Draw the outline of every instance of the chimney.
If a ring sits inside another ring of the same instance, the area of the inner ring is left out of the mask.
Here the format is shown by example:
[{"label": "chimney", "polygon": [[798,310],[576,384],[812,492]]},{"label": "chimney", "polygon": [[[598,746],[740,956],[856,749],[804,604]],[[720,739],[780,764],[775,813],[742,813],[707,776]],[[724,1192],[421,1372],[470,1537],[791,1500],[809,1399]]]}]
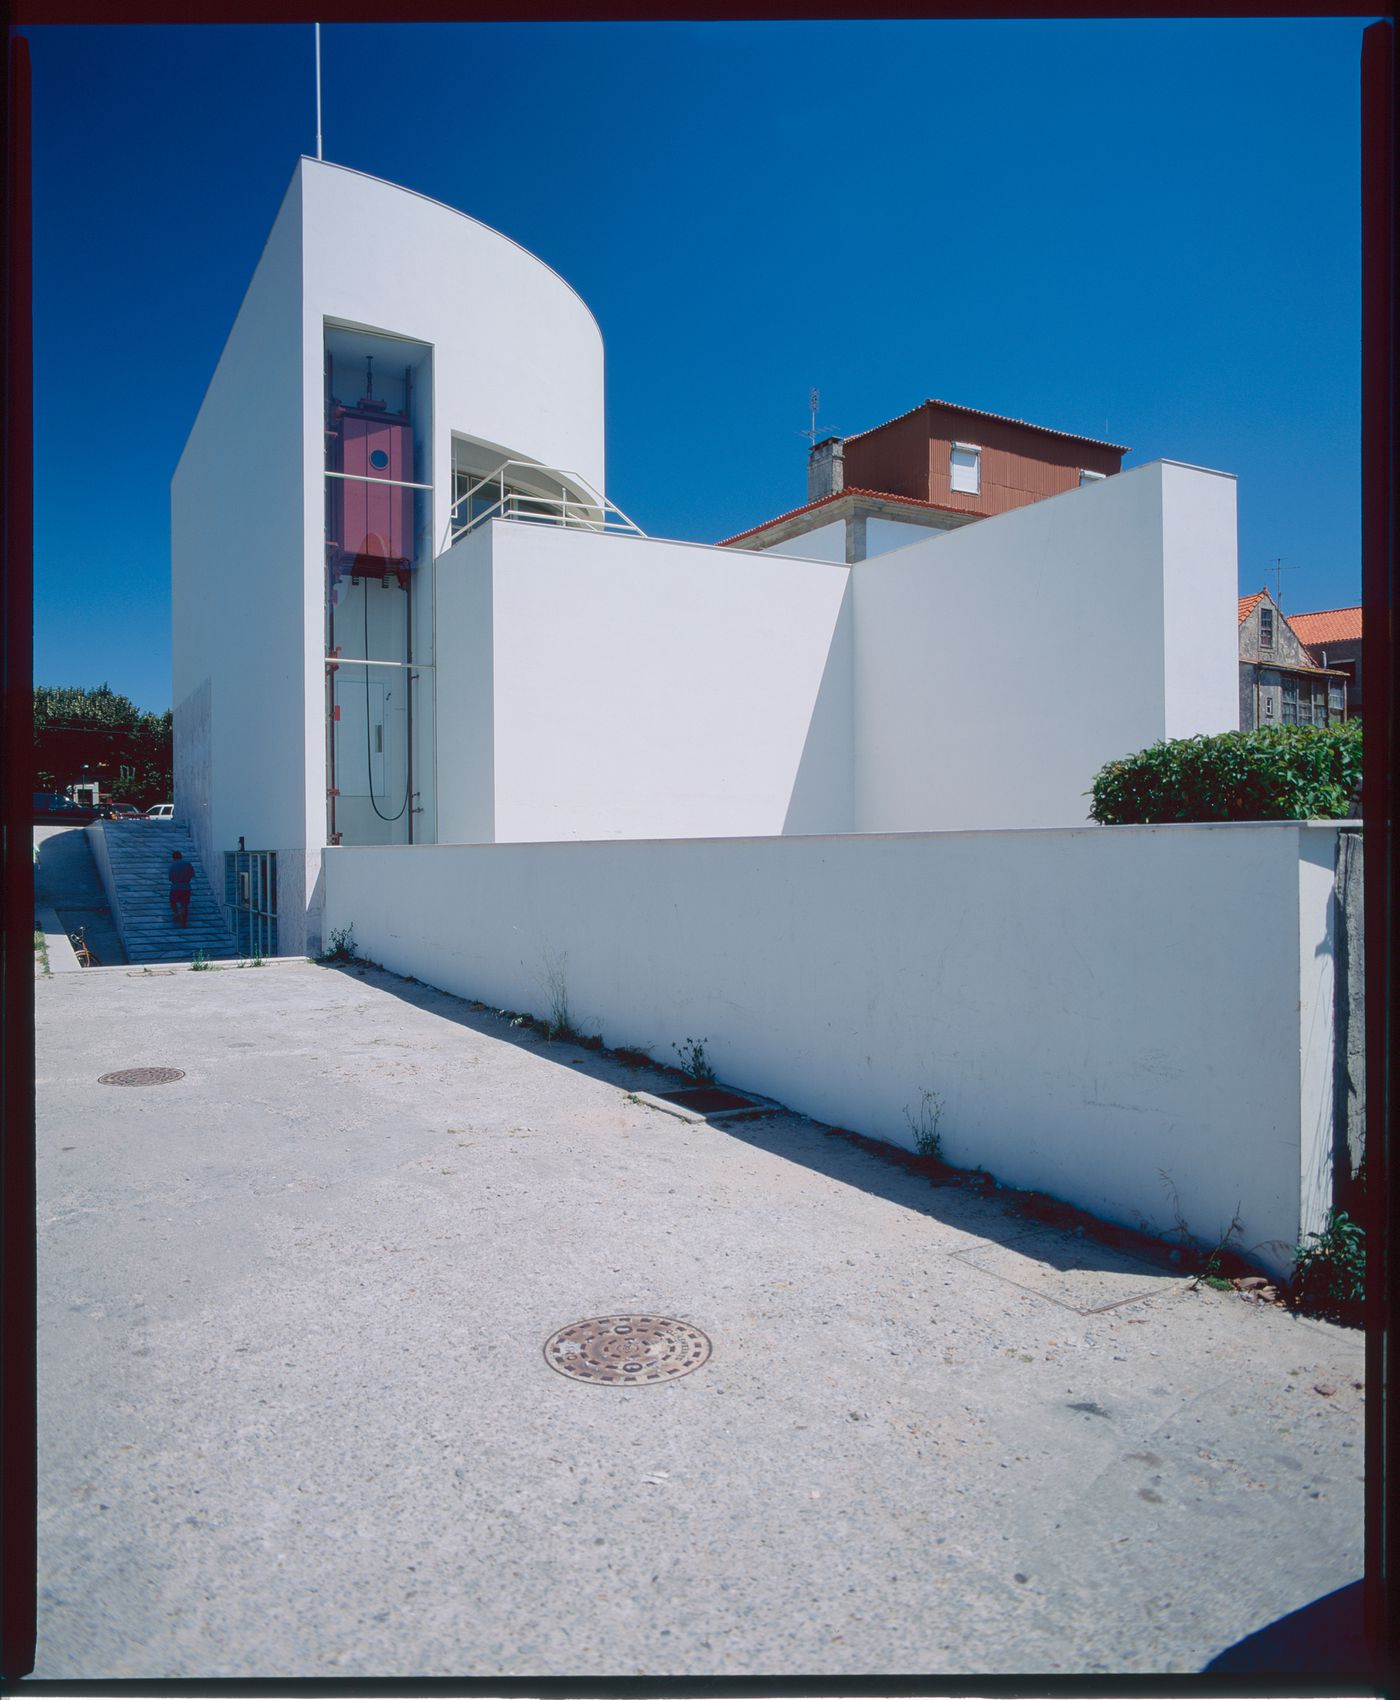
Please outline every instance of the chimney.
[{"label": "chimney", "polygon": [[837,437],[831,437],[815,444],[809,453],[807,502],[814,502],[839,492],[844,488],[844,441]]}]

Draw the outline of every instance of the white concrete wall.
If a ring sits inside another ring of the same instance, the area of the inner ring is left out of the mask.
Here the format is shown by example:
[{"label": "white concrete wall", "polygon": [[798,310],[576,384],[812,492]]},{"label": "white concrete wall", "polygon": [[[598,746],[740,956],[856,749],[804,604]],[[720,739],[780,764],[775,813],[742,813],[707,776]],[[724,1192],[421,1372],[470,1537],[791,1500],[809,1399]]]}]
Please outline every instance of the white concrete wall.
[{"label": "white concrete wall", "polygon": [[[189,826],[197,854],[207,872],[216,866],[212,814],[214,791],[211,707],[212,703],[212,677],[208,675],[183,698],[175,700],[173,712],[173,794],[177,817]],[[222,887],[215,899],[222,905]]]},{"label": "white concrete wall", "polygon": [[[503,840],[684,837],[846,830],[851,824],[850,624],[842,616],[850,579],[846,567],[641,538],[609,536],[520,523],[493,523],[439,559],[438,661],[440,842],[452,833]],[[490,692],[490,816],[480,804],[488,758],[482,732],[485,693]],[[491,648],[488,666],[481,645],[488,624]]]},{"label": "white concrete wall", "polygon": [[437,617],[441,659],[437,671],[437,731],[436,746],[437,840],[441,843],[487,843],[495,839],[495,776],[494,747],[496,720],[494,705],[492,525],[484,525],[460,542],[439,563],[437,574]]},{"label": "white concrete wall", "polygon": [[1085,821],[1091,780],[1103,763],[1170,735],[1229,730],[1237,719],[1234,623],[1220,611],[1236,592],[1233,480],[1196,469],[1156,462],[854,565],[856,829],[885,831],[1062,826]]},{"label": "white concrete wall", "polygon": [[[274,849],[307,843],[308,793],[304,608],[307,570],[302,541],[307,526],[303,431],[302,232],[299,179],[292,180],[172,479],[172,604],[175,802],[177,816],[189,822],[213,891],[223,896],[221,854],[244,836],[249,849]],[[197,765],[211,778],[205,794],[191,776]],[[314,524],[322,525],[319,487],[314,504]],[[297,938],[297,922],[289,916],[290,937]]]},{"label": "white concrete wall", "polygon": [[120,917],[121,913],[117,890],[106,842],[105,823],[99,820],[87,824],[83,829],[101,885],[106,896],[112,917],[112,923],[120,938],[121,934]]},{"label": "white concrete wall", "polygon": [[326,855],[327,927],[353,926],[360,950],[395,971],[498,1006],[546,1011],[550,966],[563,972],[569,1006],[582,1028],[671,1061],[675,1042],[701,1038],[722,1080],[772,1096],[820,1120],[911,1145],[909,1121],[925,1089],[941,1095],[944,1156],[1133,1226],[1170,1234],[1177,1209],[1197,1238],[1213,1243],[1240,1209],[1242,1251],[1281,1271],[1300,1232],[1318,1223],[1331,1126],[1329,982],[1334,828],[1281,823],[898,836],[336,849]]},{"label": "white concrete wall", "polygon": [[[847,523],[843,520],[825,525],[758,552],[844,563],[846,559]],[[865,517],[865,558],[903,548],[912,543],[946,535],[946,530],[921,524],[892,520],[872,515]]]},{"label": "white concrete wall", "polygon": [[1335,1114],[1336,1019],[1335,1012],[1337,935],[1339,920],[1335,898],[1335,879],[1338,827],[1320,825],[1300,832],[1298,945],[1299,949],[1299,1178],[1303,1234],[1323,1230],[1333,1198],[1332,1173]]},{"label": "white concrete wall", "polygon": [[846,525],[844,519],[817,528],[772,546],[760,552],[769,555],[779,555],[844,564],[846,557]]},{"label": "white concrete wall", "polygon": [[1165,461],[1161,465],[1163,542],[1164,737],[1173,738],[1234,729],[1238,723],[1238,663],[1236,482],[1232,476]]},{"label": "white concrete wall", "polygon": [[891,520],[870,515],[866,521],[866,558],[884,554],[916,542],[927,541],[948,535],[948,531],[940,528]]}]

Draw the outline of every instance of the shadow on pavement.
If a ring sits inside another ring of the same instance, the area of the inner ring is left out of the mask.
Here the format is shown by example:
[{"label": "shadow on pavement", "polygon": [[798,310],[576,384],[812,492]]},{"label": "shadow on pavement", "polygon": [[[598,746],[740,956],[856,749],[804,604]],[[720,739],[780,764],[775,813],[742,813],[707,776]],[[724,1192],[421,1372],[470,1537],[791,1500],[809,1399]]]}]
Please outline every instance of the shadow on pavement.
[{"label": "shadow on pavement", "polygon": [[1377,1664],[1369,1648],[1364,1623],[1364,1582],[1357,1581],[1320,1598],[1270,1624],[1228,1648],[1204,1666],[1202,1674],[1268,1675],[1291,1678],[1342,1677],[1370,1680],[1377,1675]]},{"label": "shadow on pavement", "polygon": [[[1027,1255],[1054,1270],[1122,1272],[1125,1258],[1149,1267],[1154,1275],[1190,1276],[1172,1245],[1131,1229],[1104,1221],[1046,1195],[1001,1185],[983,1171],[960,1170],[874,1138],[819,1123],[794,1110],[770,1116],[708,1123],[716,1135],[750,1144],[830,1178],[993,1243],[1017,1242]],[[679,1070],[626,1050],[590,1049],[571,1038],[550,1039],[518,1012],[496,1010],[379,967],[352,962],[323,962],[326,969],[361,979],[421,1010],[489,1037],[529,1050],[586,1077],[629,1091],[658,1092],[693,1082]]]}]

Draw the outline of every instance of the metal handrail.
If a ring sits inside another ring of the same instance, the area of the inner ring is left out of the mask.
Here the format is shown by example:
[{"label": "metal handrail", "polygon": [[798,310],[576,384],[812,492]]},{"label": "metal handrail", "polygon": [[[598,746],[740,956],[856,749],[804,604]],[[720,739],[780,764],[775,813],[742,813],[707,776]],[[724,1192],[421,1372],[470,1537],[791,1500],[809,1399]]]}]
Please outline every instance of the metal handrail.
[{"label": "metal handrail", "polygon": [[[643,530],[609,499],[598,492],[581,475],[518,459],[508,459],[470,486],[450,507],[444,549],[492,518],[525,520],[577,529],[645,536]],[[561,495],[556,497],[516,488],[506,489],[505,471],[514,466],[560,481]],[[492,483],[500,489],[495,501],[461,525],[456,524],[459,509]],[[583,489],[591,500],[568,496],[566,480]]]}]

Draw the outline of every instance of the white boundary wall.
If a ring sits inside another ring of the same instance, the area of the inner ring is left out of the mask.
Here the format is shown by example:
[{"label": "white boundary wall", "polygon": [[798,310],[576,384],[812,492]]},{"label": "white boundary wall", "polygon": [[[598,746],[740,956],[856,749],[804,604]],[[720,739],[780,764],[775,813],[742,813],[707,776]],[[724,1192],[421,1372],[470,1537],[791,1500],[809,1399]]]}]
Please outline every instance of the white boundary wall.
[{"label": "white boundary wall", "polygon": [[1176,1223],[1167,1177],[1191,1232],[1213,1243],[1240,1207],[1242,1250],[1281,1273],[1300,1234],[1322,1226],[1330,1194],[1335,826],[1274,823],[872,836],[342,848],[326,852],[326,926],[353,926],[358,950],[395,971],[494,1005],[547,1013],[551,974],[561,976],[576,1025],[668,1061],[683,1038],[701,1038],[720,1076],[822,1120],[907,1145],[922,1090],[941,1095],[946,1159],[1059,1197],[1106,1218],[1168,1235]]}]

